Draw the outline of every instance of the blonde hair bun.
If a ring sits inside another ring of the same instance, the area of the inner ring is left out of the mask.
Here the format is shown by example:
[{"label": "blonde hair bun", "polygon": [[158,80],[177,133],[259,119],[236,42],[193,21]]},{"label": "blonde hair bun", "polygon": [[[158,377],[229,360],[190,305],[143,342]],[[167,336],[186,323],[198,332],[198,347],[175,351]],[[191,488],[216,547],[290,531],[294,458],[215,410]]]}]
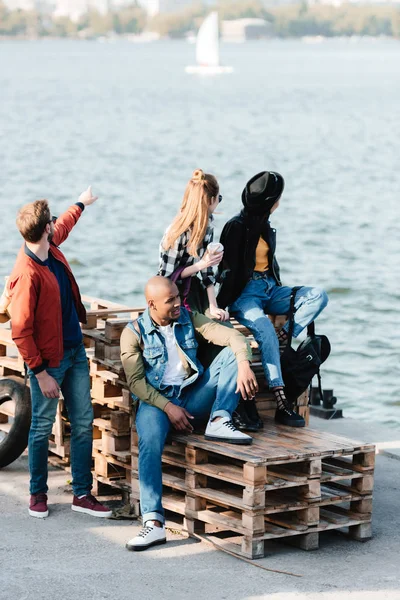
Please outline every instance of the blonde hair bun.
[{"label": "blonde hair bun", "polygon": [[205,180],[205,175],[202,169],[196,169],[193,173],[192,178],[192,182],[194,183],[198,183]]}]

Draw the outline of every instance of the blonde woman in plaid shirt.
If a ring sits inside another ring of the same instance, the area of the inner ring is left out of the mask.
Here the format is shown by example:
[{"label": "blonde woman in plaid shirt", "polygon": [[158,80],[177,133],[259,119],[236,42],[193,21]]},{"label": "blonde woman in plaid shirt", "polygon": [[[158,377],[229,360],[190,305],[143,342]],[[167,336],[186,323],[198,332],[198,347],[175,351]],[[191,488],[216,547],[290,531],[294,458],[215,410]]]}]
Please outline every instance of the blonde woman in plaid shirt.
[{"label": "blonde woman in plaid shirt", "polygon": [[213,218],[212,214],[222,199],[219,193],[219,184],[214,176],[197,169],[193,174],[186,187],[180,210],[164,235],[160,245],[160,264],[158,274],[173,279],[178,283],[182,294],[190,306],[190,295],[189,288],[194,286],[192,278],[199,276],[203,286],[207,293],[209,308],[209,316],[215,320],[225,321],[229,320],[229,313],[217,306],[214,284],[215,280],[213,267],[217,266],[223,258],[223,251],[216,253],[208,252],[208,246],[213,240]]}]

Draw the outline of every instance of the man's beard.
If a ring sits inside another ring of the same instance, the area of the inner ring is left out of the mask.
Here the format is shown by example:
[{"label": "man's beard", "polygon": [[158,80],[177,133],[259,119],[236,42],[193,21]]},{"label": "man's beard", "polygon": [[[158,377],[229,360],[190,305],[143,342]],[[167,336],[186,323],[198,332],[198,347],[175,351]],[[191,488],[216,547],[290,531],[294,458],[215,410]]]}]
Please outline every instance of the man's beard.
[{"label": "man's beard", "polygon": [[52,240],[54,236],[54,232],[50,232],[48,235],[48,239],[47,237],[49,243],[51,243]]}]

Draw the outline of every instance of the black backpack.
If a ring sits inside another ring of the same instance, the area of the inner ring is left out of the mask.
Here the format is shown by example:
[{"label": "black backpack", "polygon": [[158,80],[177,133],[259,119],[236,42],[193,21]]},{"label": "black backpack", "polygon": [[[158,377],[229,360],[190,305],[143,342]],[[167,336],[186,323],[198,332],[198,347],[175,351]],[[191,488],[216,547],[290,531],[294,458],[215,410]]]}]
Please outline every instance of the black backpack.
[{"label": "black backpack", "polygon": [[331,346],[327,336],[323,335],[315,335],[315,329],[314,322],[310,323],[307,328],[307,338],[295,349],[291,347],[294,327],[295,301],[295,296],[300,287],[294,287],[291,294],[290,305],[288,338],[287,345],[281,356],[281,366],[283,379],[285,386],[285,393],[288,400],[294,403],[299,396],[310,386],[314,375],[318,376],[319,393],[322,399],[322,391],[320,371],[320,365],[329,357]]}]

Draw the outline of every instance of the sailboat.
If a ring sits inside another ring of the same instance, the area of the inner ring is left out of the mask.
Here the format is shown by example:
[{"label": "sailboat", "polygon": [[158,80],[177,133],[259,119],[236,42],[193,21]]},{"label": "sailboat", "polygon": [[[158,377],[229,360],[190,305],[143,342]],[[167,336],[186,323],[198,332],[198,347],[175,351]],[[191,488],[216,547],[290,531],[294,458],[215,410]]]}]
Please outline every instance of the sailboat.
[{"label": "sailboat", "polygon": [[229,73],[233,73],[233,67],[220,65],[219,56],[219,39],[218,12],[212,11],[203,22],[198,32],[196,43],[196,59],[197,65],[190,65],[185,68],[186,72],[192,74],[208,74],[212,75],[216,74]]}]

